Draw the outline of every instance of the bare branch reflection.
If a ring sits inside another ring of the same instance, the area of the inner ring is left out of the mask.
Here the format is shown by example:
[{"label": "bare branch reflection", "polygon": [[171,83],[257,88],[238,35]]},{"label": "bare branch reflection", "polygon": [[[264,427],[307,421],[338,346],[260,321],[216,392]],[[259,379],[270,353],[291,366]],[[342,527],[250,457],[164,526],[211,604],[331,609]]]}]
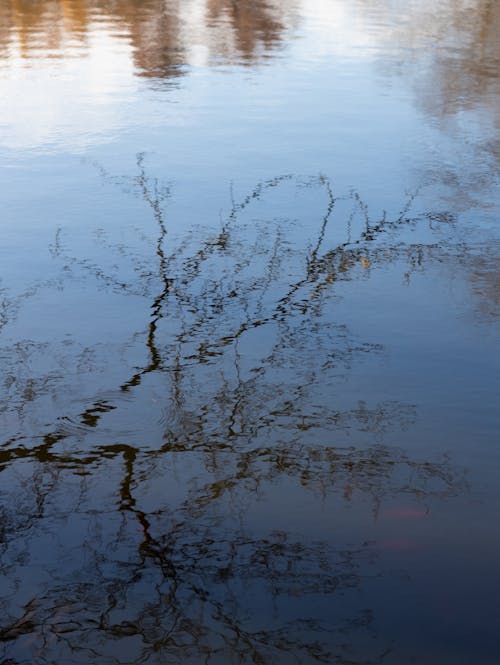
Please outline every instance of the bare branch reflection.
[{"label": "bare branch reflection", "polygon": [[[334,542],[312,540],[281,530],[257,534],[245,517],[253,494],[268,491],[286,476],[299,482],[302,487],[321,487],[321,492],[340,492],[347,501],[354,492],[372,493],[377,502],[386,496],[410,492],[425,502],[436,492],[444,498],[464,489],[461,478],[452,472],[447,462],[415,463],[396,450],[343,451],[330,448],[312,448],[299,443],[239,454],[218,452],[220,464],[211,471],[220,478],[194,490],[184,489],[180,503],[165,502],[151,486],[156,478],[168,478],[169,459],[180,454],[168,450],[146,453],[125,445],[102,448],[84,461],[63,456],[31,465],[33,486],[47,498],[41,505],[26,488],[21,494],[10,479],[12,512],[4,521],[2,563],[13,586],[11,594],[4,596],[1,641],[5,657],[31,655],[81,662],[96,656],[103,662],[255,662],[284,662],[292,655],[299,662],[380,663],[387,646],[380,643],[372,627],[370,612],[360,606],[351,616],[330,622],[314,613],[314,598],[342,598],[383,577],[374,543],[335,546]],[[379,657],[367,657],[356,643],[367,634],[377,641]],[[43,544],[47,533],[53,534],[56,551],[67,551],[64,566]],[[45,567],[40,584],[22,578],[23,571]],[[49,469],[57,469],[57,483],[51,487],[42,484]],[[285,619],[277,618],[271,608],[284,602],[289,606]],[[28,500],[22,508],[14,495],[34,498],[29,519]],[[102,490],[114,493],[118,501],[114,510],[109,497],[103,504]],[[38,593],[14,610],[23,596],[36,588]],[[71,467],[89,473],[78,479]],[[253,602],[258,601],[259,614],[252,617]],[[56,495],[74,498],[63,505]],[[113,482],[111,487],[102,482],[105,475]],[[110,644],[110,655],[102,657]]]},{"label": "bare branch reflection", "polygon": [[[96,390],[89,405],[75,411],[70,393],[67,412],[46,427],[40,410],[60,384],[56,374],[27,379],[5,387],[13,399],[6,416],[16,413],[24,433],[33,420],[39,428],[35,437],[13,436],[0,449],[2,524],[0,547],[5,582],[0,607],[0,641],[2,662],[199,663],[265,663],[318,662],[356,665],[382,663],[390,647],[378,634],[370,606],[370,588],[378,588],[386,574],[375,542],[346,542],[340,535],[308,534],[303,526],[289,527],[287,512],[262,516],[262,505],[285,505],[291,496],[345,507],[361,496],[368,500],[375,520],[384,502],[400,498],[425,507],[432,501],[451,499],[466,488],[463,476],[446,457],[420,460],[383,441],[388,431],[403,432],[415,419],[414,407],[393,401],[343,406],[332,403],[333,389],[354,363],[382,348],[356,338],[326,310],[340,281],[362,276],[375,265],[403,260],[407,280],[437,249],[377,242],[382,238],[397,237],[398,229],[426,221],[409,217],[412,194],[397,217],[373,220],[358,193],[338,198],[326,176],[299,180],[289,175],[262,182],[232,206],[217,232],[195,231],[176,246],[167,233],[166,208],[172,191],[147,173],[147,156],[140,154],[130,190],[142,199],[155,226],[154,267],[130,258],[137,271],[129,282],[71,255],[61,241],[55,258],[68,270],[97,281],[105,291],[138,294],[147,299],[148,321],[137,341],[144,346],[144,364],[111,389]],[[323,198],[324,204],[315,235],[308,246],[293,242],[293,220],[247,221],[253,204],[288,187]],[[149,440],[142,430],[144,401],[154,377],[162,387],[161,438]],[[331,241],[330,225],[338,210],[347,221],[344,241]],[[17,356],[31,352],[30,369],[46,352],[45,346],[19,347]],[[131,429],[121,434],[120,423],[133,413]],[[99,174],[112,185],[124,183],[100,169]],[[87,349],[78,363],[90,357]]]}]

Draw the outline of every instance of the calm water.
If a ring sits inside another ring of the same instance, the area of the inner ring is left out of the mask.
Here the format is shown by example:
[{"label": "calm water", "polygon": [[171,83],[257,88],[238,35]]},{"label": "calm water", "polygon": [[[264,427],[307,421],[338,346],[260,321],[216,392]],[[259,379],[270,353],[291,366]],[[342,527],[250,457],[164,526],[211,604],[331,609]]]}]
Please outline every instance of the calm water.
[{"label": "calm water", "polygon": [[484,0],[0,0],[0,663],[5,664],[168,664],[497,665],[500,661],[500,439],[499,124],[500,4]]}]

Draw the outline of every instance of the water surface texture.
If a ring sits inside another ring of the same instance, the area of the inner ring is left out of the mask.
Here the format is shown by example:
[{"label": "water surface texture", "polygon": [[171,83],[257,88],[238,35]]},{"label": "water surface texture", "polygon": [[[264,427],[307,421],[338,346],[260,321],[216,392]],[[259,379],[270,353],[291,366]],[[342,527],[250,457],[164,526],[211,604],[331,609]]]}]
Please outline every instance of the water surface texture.
[{"label": "water surface texture", "polygon": [[164,664],[498,665],[500,661],[500,436],[499,127],[500,3],[487,0],[4,0],[0,1],[0,661],[3,665]]}]

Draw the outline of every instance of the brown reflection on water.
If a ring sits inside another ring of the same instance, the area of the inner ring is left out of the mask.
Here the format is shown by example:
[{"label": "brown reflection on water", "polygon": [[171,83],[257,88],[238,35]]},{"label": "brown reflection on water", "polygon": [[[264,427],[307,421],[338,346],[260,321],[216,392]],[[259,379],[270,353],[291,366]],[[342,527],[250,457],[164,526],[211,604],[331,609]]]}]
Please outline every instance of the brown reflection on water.
[{"label": "brown reflection on water", "polygon": [[37,1],[27,0],[8,0],[0,4],[0,45],[4,55],[9,55],[9,46],[14,42],[18,43],[21,56],[25,58],[36,57],[46,53],[52,56],[63,55],[62,50],[65,46],[66,38],[75,39],[84,44],[91,18],[90,9],[91,5],[87,2],[56,0]]},{"label": "brown reflection on water", "polygon": [[140,74],[155,77],[169,77],[178,73],[178,67],[191,63],[193,46],[207,49],[208,58],[229,62],[250,63],[259,58],[263,50],[268,50],[278,45],[291,18],[291,3],[261,0],[257,2],[216,0],[182,2],[174,0],[147,0],[140,2],[133,0],[122,0],[115,2],[108,0],[8,0],[0,5],[0,55],[9,56],[9,47],[17,43],[22,58],[53,57],[65,57],[79,52],[83,54],[89,46],[89,37],[102,27],[132,45],[135,63]]},{"label": "brown reflection on water", "polygon": [[[159,77],[172,75],[179,66],[191,63],[193,47],[205,47],[212,57],[227,62],[252,62],[290,36],[289,30],[299,16],[308,16],[308,8],[297,2],[272,0],[252,2],[245,0],[192,0],[186,3],[174,0],[118,0],[5,0],[0,7],[0,54],[9,57],[9,46],[17,41],[22,56],[26,58],[46,55],[64,57],[69,44],[75,40],[83,47],[92,33],[101,26],[132,43],[137,67],[143,74]],[[333,17],[347,9],[363,21],[357,29],[374,37],[385,68],[403,68],[405,75],[416,78],[419,102],[434,114],[447,114],[477,105],[478,101],[488,99],[492,110],[498,87],[500,12],[498,3],[489,0],[424,2],[412,4],[396,16],[392,3],[369,0],[358,0],[354,4],[336,0],[325,11],[325,17]]]},{"label": "brown reflection on water", "polygon": [[[235,45],[236,51],[242,55],[244,59],[251,61],[262,44],[267,50],[279,44],[286,26],[293,3],[259,0],[252,2],[246,0],[238,2],[231,0],[207,0],[207,9],[208,25],[215,25],[220,24],[219,34],[222,42],[226,42],[223,47],[216,47],[217,53],[223,53],[231,59],[231,42]],[[230,33],[224,36],[223,32]]]}]

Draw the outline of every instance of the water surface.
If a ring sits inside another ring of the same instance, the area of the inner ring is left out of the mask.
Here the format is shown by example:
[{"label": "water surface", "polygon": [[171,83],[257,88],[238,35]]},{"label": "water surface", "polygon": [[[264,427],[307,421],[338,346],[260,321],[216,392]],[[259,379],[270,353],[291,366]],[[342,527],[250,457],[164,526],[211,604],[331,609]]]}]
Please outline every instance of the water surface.
[{"label": "water surface", "polygon": [[500,662],[499,632],[499,302],[499,7],[488,0],[270,0],[266,2],[215,0],[4,0],[0,6],[0,472],[0,661],[6,665],[34,663],[273,663],[496,665]]}]

